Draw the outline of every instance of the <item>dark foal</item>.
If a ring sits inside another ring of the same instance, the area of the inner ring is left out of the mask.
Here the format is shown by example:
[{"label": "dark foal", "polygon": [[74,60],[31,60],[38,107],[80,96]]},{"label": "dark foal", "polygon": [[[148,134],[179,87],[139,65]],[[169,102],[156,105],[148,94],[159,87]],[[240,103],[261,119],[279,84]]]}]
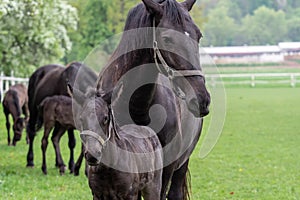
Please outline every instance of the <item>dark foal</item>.
[{"label": "dark foal", "polygon": [[109,106],[102,97],[98,96],[94,98],[85,98],[80,116],[82,130],[81,135],[82,140],[85,147],[85,156],[86,160],[90,166],[88,174],[89,183],[93,196],[93,200],[108,200],[113,199],[128,200],[141,199],[141,195],[146,200],[159,200],[161,191],[162,167],[163,162],[160,142],[154,131],[148,127],[131,124],[120,127],[115,124],[113,113]]},{"label": "dark foal", "polygon": [[44,174],[47,174],[46,157],[46,151],[48,143],[48,138],[53,127],[55,127],[53,134],[51,138],[55,151],[56,155],[56,163],[59,168],[61,174],[65,173],[65,165],[61,155],[59,143],[62,136],[66,130],[74,130],[75,128],[73,117],[72,108],[72,99],[69,97],[61,95],[58,95],[50,97],[46,97],[41,103],[39,107],[39,116],[43,115],[44,130],[44,134],[42,140],[42,144],[41,146],[43,154],[43,159],[42,170]]},{"label": "dark foal", "polygon": [[[3,104],[3,110],[6,117],[6,126],[8,134],[8,145],[12,145],[15,146],[17,141],[21,140],[22,132],[23,130],[26,125],[26,122],[28,118],[28,106],[27,87],[22,84],[17,84],[15,85],[10,87],[8,91],[6,93],[4,97]],[[9,114],[11,114],[13,119],[13,127],[14,135],[12,143],[11,142],[10,133],[10,129]],[[25,116],[25,118],[22,117],[22,111]]]}]

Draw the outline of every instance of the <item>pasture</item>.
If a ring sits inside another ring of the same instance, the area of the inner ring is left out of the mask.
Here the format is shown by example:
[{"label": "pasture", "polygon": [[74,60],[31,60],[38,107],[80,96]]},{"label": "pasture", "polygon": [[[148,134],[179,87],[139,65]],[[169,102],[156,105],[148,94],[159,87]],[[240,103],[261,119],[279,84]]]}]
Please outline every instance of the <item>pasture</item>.
[{"label": "pasture", "polygon": [[[300,161],[299,157],[300,147],[300,127],[299,123],[300,115],[300,88],[227,88],[227,116],[222,134],[217,144],[211,153],[204,159],[199,159],[199,144],[190,161],[190,169],[192,185],[192,199],[216,200],[229,199],[241,200],[246,199],[261,199],[265,200],[284,199],[300,199]],[[82,167],[79,178],[67,173],[61,177],[54,165],[54,150],[50,142],[47,152],[48,176],[43,175],[41,168],[42,161],[41,142],[42,131],[38,132],[34,142],[35,168],[26,168],[26,158],[28,147],[25,141],[25,131],[21,140],[16,147],[8,147],[4,116],[1,112],[0,117],[0,199],[93,199]],[[69,157],[69,151],[67,145],[67,133],[62,138],[61,144],[65,165]],[[77,158],[80,151],[79,138],[77,133],[77,144],[75,154]],[[208,127],[206,122],[204,129]]]}]

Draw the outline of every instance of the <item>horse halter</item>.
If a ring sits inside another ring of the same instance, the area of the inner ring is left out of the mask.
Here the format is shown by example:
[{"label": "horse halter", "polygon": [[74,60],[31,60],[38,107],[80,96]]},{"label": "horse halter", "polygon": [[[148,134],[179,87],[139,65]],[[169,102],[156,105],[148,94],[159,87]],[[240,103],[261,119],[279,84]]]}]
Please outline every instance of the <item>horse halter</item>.
[{"label": "horse halter", "polygon": [[112,108],[109,105],[109,120],[108,133],[108,137],[105,139],[100,135],[92,131],[88,130],[86,130],[80,133],[81,136],[89,136],[95,139],[104,147],[102,148],[106,147],[107,142],[110,140],[111,136],[111,130],[114,131],[117,137],[120,138],[120,137],[117,131],[116,124]]},{"label": "horse halter", "polygon": [[[184,100],[186,99],[186,95],[174,82],[174,78],[179,77],[198,76],[204,77],[204,73],[200,70],[175,70],[170,67],[169,66],[166,62],[161,53],[158,47],[158,43],[156,38],[155,19],[154,17],[153,19],[153,42],[154,58],[156,66],[159,72],[168,78],[172,86],[173,91],[176,95],[178,97]],[[159,66],[158,60],[162,63]]]}]

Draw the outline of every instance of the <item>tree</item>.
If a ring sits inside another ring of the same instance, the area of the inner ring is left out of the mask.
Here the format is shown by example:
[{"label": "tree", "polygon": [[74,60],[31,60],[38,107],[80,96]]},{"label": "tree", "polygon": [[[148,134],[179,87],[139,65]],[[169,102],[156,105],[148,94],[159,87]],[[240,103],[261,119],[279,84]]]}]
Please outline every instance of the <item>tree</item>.
[{"label": "tree", "polygon": [[105,0],[101,1],[97,0],[91,0],[87,1],[83,0],[74,0],[70,2],[73,6],[77,8],[79,17],[80,19],[78,25],[78,30],[71,32],[70,37],[72,41],[73,45],[72,49],[67,55],[64,62],[70,62],[75,60],[79,61],[83,61],[90,51],[94,48],[101,42],[112,35],[108,28],[107,10],[109,5],[109,2]]},{"label": "tree", "polygon": [[300,41],[300,8],[295,8],[297,9],[293,9],[288,13],[287,18],[287,34],[288,40],[293,41]]},{"label": "tree", "polygon": [[[80,21],[79,22],[79,27],[77,31],[72,33],[71,36],[74,45],[71,52],[67,56],[66,60],[69,62],[73,60],[84,60],[90,51],[101,43],[112,36],[117,33],[122,32],[129,9],[142,1],[136,0],[113,0],[115,1],[107,0],[91,0],[87,1],[83,0],[69,0],[70,3],[78,9]],[[114,49],[114,43],[113,45],[110,40],[109,43],[105,45],[105,51],[109,53]]]},{"label": "tree", "polygon": [[228,7],[226,7],[221,1],[220,4],[210,11],[208,15],[208,22],[204,24],[204,32],[203,45],[206,46],[211,46],[209,45],[218,46],[225,46],[232,45],[233,39],[235,38],[235,34],[237,27],[237,26],[233,18],[229,17],[228,12],[229,12]]},{"label": "tree", "polygon": [[75,8],[63,1],[39,0],[16,0],[12,1],[8,0],[2,0],[0,4],[0,50],[1,70],[7,75],[9,75],[12,69],[17,76],[25,76],[30,74],[35,68],[53,61],[57,61],[62,58],[67,51],[71,50],[72,44],[67,33],[71,29],[76,29],[77,23],[77,13]]},{"label": "tree", "polygon": [[277,44],[279,42],[283,41],[287,32],[287,29],[285,17],[285,13],[282,11],[276,11],[272,9],[268,8],[264,6],[262,6],[255,10],[253,15],[247,15],[242,21],[242,27],[238,34],[243,37],[242,41],[244,44],[253,45]]}]

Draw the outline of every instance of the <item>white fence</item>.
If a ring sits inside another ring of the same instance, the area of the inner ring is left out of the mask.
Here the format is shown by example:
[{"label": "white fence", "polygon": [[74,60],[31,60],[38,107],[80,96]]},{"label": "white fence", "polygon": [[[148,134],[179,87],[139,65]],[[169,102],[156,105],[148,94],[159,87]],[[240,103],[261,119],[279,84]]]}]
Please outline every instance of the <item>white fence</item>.
[{"label": "white fence", "polygon": [[[300,73],[245,73],[241,74],[207,74],[206,79],[209,85],[213,87],[223,83],[225,85],[244,85],[254,87],[260,85],[269,85],[280,86],[278,85],[285,86],[296,87],[298,83],[300,87]],[[22,83],[26,85],[28,84],[28,78],[18,78],[14,77],[0,76],[0,87],[1,101],[5,93],[11,85],[18,83]]]},{"label": "white fence", "polygon": [[0,76],[0,87],[1,101],[2,101],[4,94],[9,88],[12,85],[14,85],[18,83],[24,83],[22,84],[27,85],[29,80],[28,78],[18,78],[14,77]]},{"label": "white fence", "polygon": [[260,85],[264,85],[285,86],[296,87],[298,83],[299,85],[300,83],[300,73],[245,73],[241,74],[218,74],[220,75],[212,74],[208,74],[206,75],[206,79],[209,85],[213,87],[217,86],[218,84],[231,85],[247,85],[253,87],[259,86]]}]

